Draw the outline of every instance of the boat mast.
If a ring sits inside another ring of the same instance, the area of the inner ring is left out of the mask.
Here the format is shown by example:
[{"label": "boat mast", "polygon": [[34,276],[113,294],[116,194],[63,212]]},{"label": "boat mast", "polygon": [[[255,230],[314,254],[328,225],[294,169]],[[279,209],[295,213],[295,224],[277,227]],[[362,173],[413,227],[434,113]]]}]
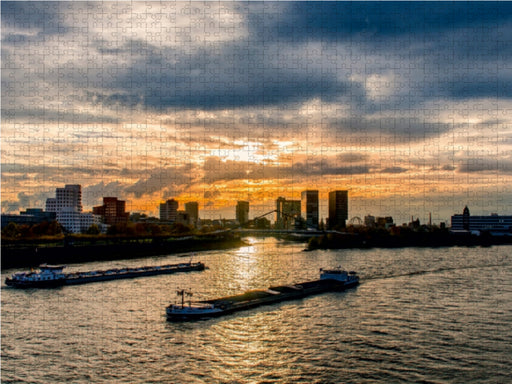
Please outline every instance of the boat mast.
[{"label": "boat mast", "polygon": [[[185,300],[185,295],[190,296],[190,297],[193,295],[191,291],[187,291],[184,289],[178,289],[177,291],[177,295],[180,296],[181,296],[181,307],[184,308]],[[189,305],[191,305],[191,302],[189,302]]]}]

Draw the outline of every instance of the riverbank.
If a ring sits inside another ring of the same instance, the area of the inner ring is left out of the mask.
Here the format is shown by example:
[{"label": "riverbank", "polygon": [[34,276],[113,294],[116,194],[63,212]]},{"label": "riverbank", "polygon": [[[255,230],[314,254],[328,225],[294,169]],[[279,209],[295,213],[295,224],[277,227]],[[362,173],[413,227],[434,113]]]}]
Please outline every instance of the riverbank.
[{"label": "riverbank", "polygon": [[331,233],[311,238],[308,243],[306,250],[310,251],[317,249],[341,249],[364,248],[392,248],[415,247],[440,247],[463,246],[487,246],[512,244],[512,236],[494,236],[488,233],[481,233],[479,236],[471,233],[454,233],[447,231],[423,232],[409,232],[405,235],[398,235],[383,231],[381,232],[376,232],[367,233]]},{"label": "riverbank", "polygon": [[22,242],[2,242],[1,269],[38,267],[42,263],[55,264],[68,264],[98,261],[106,261],[164,255],[187,252],[196,252],[210,250],[219,250],[239,247],[245,244],[239,237],[229,233],[180,237],[141,237],[91,238],[67,238],[57,242],[26,241]]}]

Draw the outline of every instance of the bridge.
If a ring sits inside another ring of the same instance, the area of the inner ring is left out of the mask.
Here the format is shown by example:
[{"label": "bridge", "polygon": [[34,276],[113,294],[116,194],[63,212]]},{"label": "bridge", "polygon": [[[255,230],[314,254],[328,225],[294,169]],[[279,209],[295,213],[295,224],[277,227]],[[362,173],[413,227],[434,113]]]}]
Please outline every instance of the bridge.
[{"label": "bridge", "polygon": [[342,232],[335,231],[331,230],[322,231],[318,230],[301,230],[293,229],[289,230],[283,229],[263,229],[241,228],[231,230],[241,236],[271,236],[290,239],[295,240],[307,240],[312,237],[316,237],[324,235],[331,233],[341,234]]}]

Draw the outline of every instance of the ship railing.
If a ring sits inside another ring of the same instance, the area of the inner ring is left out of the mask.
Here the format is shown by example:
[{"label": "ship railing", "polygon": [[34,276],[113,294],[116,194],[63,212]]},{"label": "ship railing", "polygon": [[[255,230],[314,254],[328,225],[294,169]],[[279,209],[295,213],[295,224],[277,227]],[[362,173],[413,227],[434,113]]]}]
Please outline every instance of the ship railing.
[{"label": "ship railing", "polygon": [[171,310],[176,310],[187,309],[191,308],[192,309],[211,309],[215,308],[215,305],[211,303],[197,302],[188,302],[188,305],[176,304],[171,304]]}]

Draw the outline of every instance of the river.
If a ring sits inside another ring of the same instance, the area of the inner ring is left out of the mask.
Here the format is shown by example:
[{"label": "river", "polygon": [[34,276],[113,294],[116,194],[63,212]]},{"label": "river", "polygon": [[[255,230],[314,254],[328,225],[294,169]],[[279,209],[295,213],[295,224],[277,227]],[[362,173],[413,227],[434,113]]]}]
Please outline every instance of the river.
[{"label": "river", "polygon": [[[247,238],[248,245],[237,249],[196,253],[192,261],[204,261],[208,268],[204,271],[96,283],[52,289],[23,290],[5,287],[4,279],[16,270],[2,270],[1,311],[1,380],[6,383],[93,383],[105,382],[128,383],[401,383],[415,382],[436,383],[511,383],[512,347],[512,251],[511,246],[348,250],[323,250],[303,252],[304,244],[268,238]],[[166,322],[165,307],[175,301],[177,288],[192,289],[195,301],[276,285],[317,279],[319,268],[338,266],[357,271],[362,283],[356,288],[258,308],[215,319],[186,323]],[[160,264],[188,261],[190,254],[118,261],[68,265],[71,271]]]}]

